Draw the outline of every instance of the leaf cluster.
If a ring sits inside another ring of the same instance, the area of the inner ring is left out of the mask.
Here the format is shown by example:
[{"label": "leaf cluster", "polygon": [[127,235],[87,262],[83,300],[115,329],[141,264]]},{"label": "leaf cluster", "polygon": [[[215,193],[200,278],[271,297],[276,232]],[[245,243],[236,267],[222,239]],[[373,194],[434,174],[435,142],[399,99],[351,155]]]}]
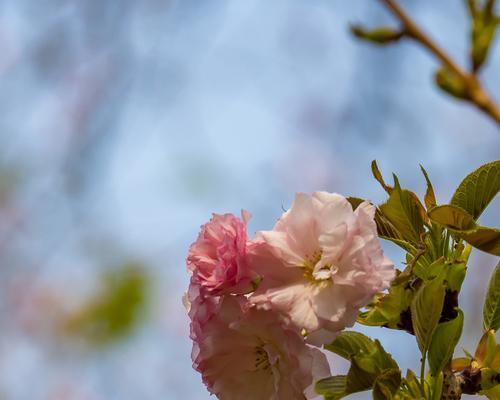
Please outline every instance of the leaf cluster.
[{"label": "leaf cluster", "polygon": [[[462,393],[483,394],[492,399],[500,399],[500,345],[496,344],[495,331],[500,328],[500,263],[493,273],[484,305],[483,316],[484,335],[474,356],[453,359],[454,351],[462,333],[464,316],[458,305],[458,298],[467,269],[468,258],[473,247],[494,255],[500,256],[500,233],[498,229],[481,226],[477,220],[500,190],[500,160],[485,164],[470,174],[461,182],[448,204],[438,206],[434,189],[427,172],[421,167],[427,186],[423,201],[412,191],[402,188],[397,176],[393,174],[393,185],[387,184],[374,160],[371,172],[388,195],[388,199],[376,209],[375,220],[379,236],[397,245],[405,251],[405,268],[399,272],[387,292],[378,294],[368,306],[359,313],[358,323],[406,331],[415,336],[422,358],[420,379],[410,370],[403,379],[397,364],[378,342],[356,332],[344,332],[332,343],[324,347],[350,361],[351,366],[347,375],[336,376],[320,380],[315,388],[329,400],[344,398],[348,394],[372,389],[374,399],[420,399],[460,398]],[[357,207],[363,200],[355,197],[349,199],[353,208]],[[428,362],[428,375],[424,374]]]}]

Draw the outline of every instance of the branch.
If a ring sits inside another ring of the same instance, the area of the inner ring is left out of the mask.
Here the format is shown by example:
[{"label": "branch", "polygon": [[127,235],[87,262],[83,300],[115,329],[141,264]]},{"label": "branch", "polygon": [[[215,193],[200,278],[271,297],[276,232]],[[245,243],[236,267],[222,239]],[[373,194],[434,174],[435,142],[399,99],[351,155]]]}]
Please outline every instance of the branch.
[{"label": "branch", "polygon": [[395,0],[380,0],[403,25],[406,35],[410,37],[419,43],[433,55],[459,79],[465,88],[465,95],[464,100],[468,101],[495,120],[495,121],[500,126],[500,108],[482,86],[476,74],[467,72],[458,64],[442,49],[425,33],[422,30],[400,6]]}]

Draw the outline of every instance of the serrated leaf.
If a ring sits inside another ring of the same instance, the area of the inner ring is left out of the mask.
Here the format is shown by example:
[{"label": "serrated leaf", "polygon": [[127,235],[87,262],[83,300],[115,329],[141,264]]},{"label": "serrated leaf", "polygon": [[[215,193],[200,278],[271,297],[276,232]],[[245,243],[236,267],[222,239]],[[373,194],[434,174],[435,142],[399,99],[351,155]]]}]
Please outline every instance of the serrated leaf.
[{"label": "serrated leaf", "polygon": [[346,395],[345,391],[346,387],[346,375],[336,375],[338,376],[333,376],[319,380],[315,385],[315,391],[319,394],[330,400],[335,400],[340,399]]},{"label": "serrated leaf", "polygon": [[497,331],[500,327],[500,261],[496,267],[491,277],[488,288],[483,309],[483,326],[485,330],[493,329]]},{"label": "serrated leaf", "polygon": [[422,205],[415,194],[410,191],[401,188],[396,176],[394,176],[395,186],[391,193],[389,198],[386,203],[382,204],[379,208],[384,217],[392,224],[403,237],[407,241],[411,243],[420,243],[420,237],[424,232],[424,222],[423,215],[426,214]]},{"label": "serrated leaf", "polygon": [[427,185],[426,192],[424,198],[424,202],[428,210],[436,206],[436,199],[433,187],[428,175],[426,171],[422,165],[420,165],[421,169],[426,181]]},{"label": "serrated leaf", "polygon": [[377,348],[375,343],[373,340],[361,333],[352,331],[343,331],[332,343],[324,346],[324,348],[348,360],[349,360],[354,356],[362,354],[369,354],[374,352]]},{"label": "serrated leaf", "polygon": [[500,230],[481,226],[476,223],[471,215],[464,210],[457,206],[450,205],[436,206],[428,212],[429,216],[433,222],[437,223],[445,227],[453,234],[461,238],[474,247],[481,250],[495,255],[500,256]]},{"label": "serrated leaf", "polygon": [[407,246],[402,234],[398,230],[383,214],[377,207],[375,215],[375,221],[377,225],[377,230],[379,237],[384,238],[382,239],[390,240],[397,244],[397,245],[401,246],[400,242],[404,242],[403,245]]},{"label": "serrated leaf", "polygon": [[398,369],[387,369],[380,374],[376,379],[373,386],[373,400],[386,400],[393,399],[394,395],[398,390],[401,384],[401,371]]},{"label": "serrated leaf", "polygon": [[429,364],[432,375],[436,376],[441,371],[442,371],[448,361],[452,358],[455,347],[461,335],[463,326],[463,312],[458,308],[458,313],[456,318],[438,325],[432,337],[429,349]]},{"label": "serrated leaf", "polygon": [[412,302],[411,307],[412,321],[419,348],[423,354],[428,350],[432,336],[441,316],[444,302],[445,290],[442,278],[438,277],[423,284],[417,292]]},{"label": "serrated leaf", "polygon": [[500,230],[492,228],[477,226],[475,229],[468,231],[453,232],[458,236],[474,247],[487,253],[492,254],[496,256],[500,256]]},{"label": "serrated leaf", "polygon": [[500,190],[500,159],[484,165],[471,173],[462,181],[456,190],[451,200],[450,204],[461,208],[471,215],[473,219],[477,220],[486,207],[493,199]]}]

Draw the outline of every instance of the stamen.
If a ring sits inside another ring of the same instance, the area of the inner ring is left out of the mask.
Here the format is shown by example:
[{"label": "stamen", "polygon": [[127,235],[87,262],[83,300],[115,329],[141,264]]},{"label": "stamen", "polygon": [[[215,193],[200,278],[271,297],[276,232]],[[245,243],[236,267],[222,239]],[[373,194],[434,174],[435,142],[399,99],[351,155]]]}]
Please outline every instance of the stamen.
[{"label": "stamen", "polygon": [[[311,255],[307,255],[304,262],[303,269],[303,276],[308,280],[313,283],[317,283],[322,281],[325,279],[319,279],[313,275],[317,263],[321,260],[323,252],[321,249],[316,249]],[[327,264],[320,269],[323,270],[330,270],[332,266],[331,264]]]},{"label": "stamen", "polygon": [[266,370],[270,368],[270,364],[268,355],[266,351],[264,350],[262,346],[260,346],[256,348],[255,353],[256,353],[255,366],[256,370]]}]

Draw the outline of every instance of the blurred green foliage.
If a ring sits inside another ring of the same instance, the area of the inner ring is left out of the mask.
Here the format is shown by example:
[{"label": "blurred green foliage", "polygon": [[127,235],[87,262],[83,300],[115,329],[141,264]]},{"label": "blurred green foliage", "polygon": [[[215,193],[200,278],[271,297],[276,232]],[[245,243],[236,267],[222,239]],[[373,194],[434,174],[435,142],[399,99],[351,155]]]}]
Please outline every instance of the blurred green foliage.
[{"label": "blurred green foliage", "polygon": [[375,28],[370,30],[366,29],[359,25],[354,25],[350,28],[352,34],[356,36],[357,38],[365,40],[381,45],[392,43],[401,39],[406,33],[402,30],[384,26]]},{"label": "blurred green foliage", "polygon": [[128,264],[103,273],[102,286],[95,296],[93,297],[79,309],[68,317],[63,324],[63,331],[67,336],[81,339],[92,347],[102,347],[125,337],[132,332],[146,312],[149,283],[144,269],[138,264]]}]

